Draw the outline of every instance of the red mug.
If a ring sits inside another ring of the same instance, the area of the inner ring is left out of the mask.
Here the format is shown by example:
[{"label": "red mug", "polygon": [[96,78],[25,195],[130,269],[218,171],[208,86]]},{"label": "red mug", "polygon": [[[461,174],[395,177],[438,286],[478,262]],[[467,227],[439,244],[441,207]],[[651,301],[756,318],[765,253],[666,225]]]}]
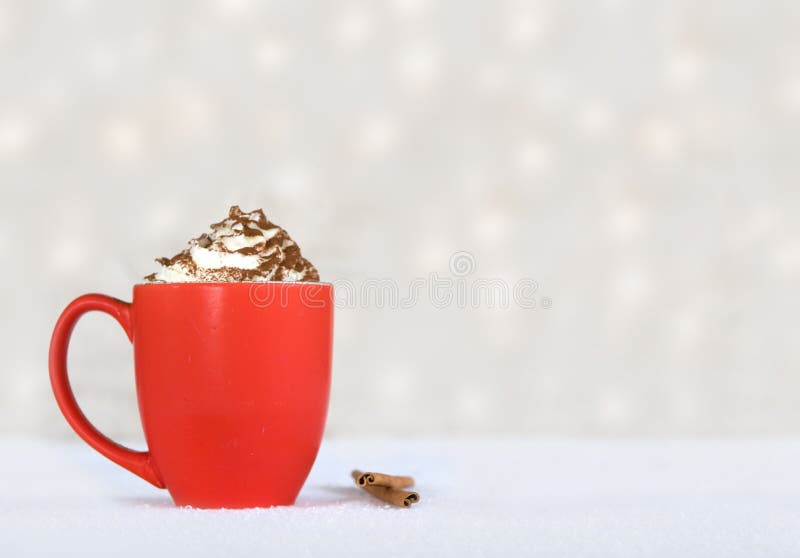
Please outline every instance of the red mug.
[{"label": "red mug", "polygon": [[[104,456],[159,488],[166,488],[177,505],[204,508],[243,508],[293,504],[316,458],[323,432],[329,398],[333,319],[332,285],[323,283],[179,283],[135,285],[131,304],[99,294],[82,295],[67,306],[55,326],[50,346],[49,365],[52,387],[58,404],[68,423],[82,439]],[[69,384],[66,367],[68,342],[75,324],[84,313],[96,310],[109,314],[119,322],[133,344],[138,404],[148,451],[133,451],[114,442],[98,431],[81,412]]]}]

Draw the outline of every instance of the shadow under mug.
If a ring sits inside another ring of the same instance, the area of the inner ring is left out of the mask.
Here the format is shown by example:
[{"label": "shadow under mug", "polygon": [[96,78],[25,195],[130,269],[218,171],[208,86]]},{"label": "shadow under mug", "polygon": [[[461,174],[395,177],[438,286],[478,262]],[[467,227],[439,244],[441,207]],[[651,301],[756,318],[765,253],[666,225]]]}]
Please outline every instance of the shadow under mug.
[{"label": "shadow under mug", "polygon": [[[332,285],[324,283],[183,283],[135,285],[131,304],[99,294],[82,295],[67,306],[57,322],[51,341],[49,360],[50,377],[56,400],[68,423],[82,439],[107,458],[158,487],[168,489],[176,505],[203,508],[243,508],[293,504],[316,458],[323,432],[329,399],[333,321]],[[148,451],[140,452],[123,447],[100,433],[82,413],[71,390],[67,374],[67,350],[70,337],[77,320],[88,311],[103,311],[117,320],[133,343],[138,404]]]}]

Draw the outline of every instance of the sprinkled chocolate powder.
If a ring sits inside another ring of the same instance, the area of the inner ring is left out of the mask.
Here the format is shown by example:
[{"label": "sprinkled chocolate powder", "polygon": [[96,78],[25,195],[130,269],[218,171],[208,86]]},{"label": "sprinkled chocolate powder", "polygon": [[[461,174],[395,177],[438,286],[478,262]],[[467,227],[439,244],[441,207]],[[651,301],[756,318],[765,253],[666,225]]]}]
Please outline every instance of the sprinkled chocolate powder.
[{"label": "sprinkled chocolate powder", "polygon": [[268,220],[261,209],[246,213],[237,206],[232,206],[226,219],[211,225],[211,231],[189,241],[189,247],[171,258],[157,258],[162,267],[159,271],[145,277],[145,282],[229,282],[252,281],[292,281],[319,282],[319,275],[315,267],[302,256],[299,248],[286,231]]}]

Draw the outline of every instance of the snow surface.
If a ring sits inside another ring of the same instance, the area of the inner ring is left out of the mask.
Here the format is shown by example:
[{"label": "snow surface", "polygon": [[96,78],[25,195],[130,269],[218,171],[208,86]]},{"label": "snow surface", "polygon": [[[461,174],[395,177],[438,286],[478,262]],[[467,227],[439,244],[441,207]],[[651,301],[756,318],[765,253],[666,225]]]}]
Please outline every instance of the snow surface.
[{"label": "snow surface", "polygon": [[[604,557],[657,556],[800,556],[800,440],[796,438],[701,440],[594,440],[545,438],[327,439],[311,475],[295,507],[233,511],[209,511],[175,508],[168,496],[114,465],[80,443],[0,437],[0,556],[41,556],[168,556],[172,557],[275,556],[600,556]],[[384,506],[355,487],[348,473],[354,468],[415,475],[422,502],[409,510]]]}]

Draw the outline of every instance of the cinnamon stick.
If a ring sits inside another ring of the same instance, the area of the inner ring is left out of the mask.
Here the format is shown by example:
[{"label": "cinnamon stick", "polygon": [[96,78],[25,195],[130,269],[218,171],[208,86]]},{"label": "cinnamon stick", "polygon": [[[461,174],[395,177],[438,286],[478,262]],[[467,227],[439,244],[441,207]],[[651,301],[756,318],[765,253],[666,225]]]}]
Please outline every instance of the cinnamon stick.
[{"label": "cinnamon stick", "polygon": [[354,470],[352,475],[357,485],[373,496],[387,503],[401,507],[408,507],[420,501],[419,493],[401,490],[392,487],[373,484],[360,484],[360,478],[365,475],[360,471]]},{"label": "cinnamon stick", "polygon": [[358,486],[373,485],[384,486],[394,488],[407,488],[414,485],[414,481],[413,477],[407,476],[397,476],[373,472],[368,472],[364,473],[361,473],[357,480]]}]

